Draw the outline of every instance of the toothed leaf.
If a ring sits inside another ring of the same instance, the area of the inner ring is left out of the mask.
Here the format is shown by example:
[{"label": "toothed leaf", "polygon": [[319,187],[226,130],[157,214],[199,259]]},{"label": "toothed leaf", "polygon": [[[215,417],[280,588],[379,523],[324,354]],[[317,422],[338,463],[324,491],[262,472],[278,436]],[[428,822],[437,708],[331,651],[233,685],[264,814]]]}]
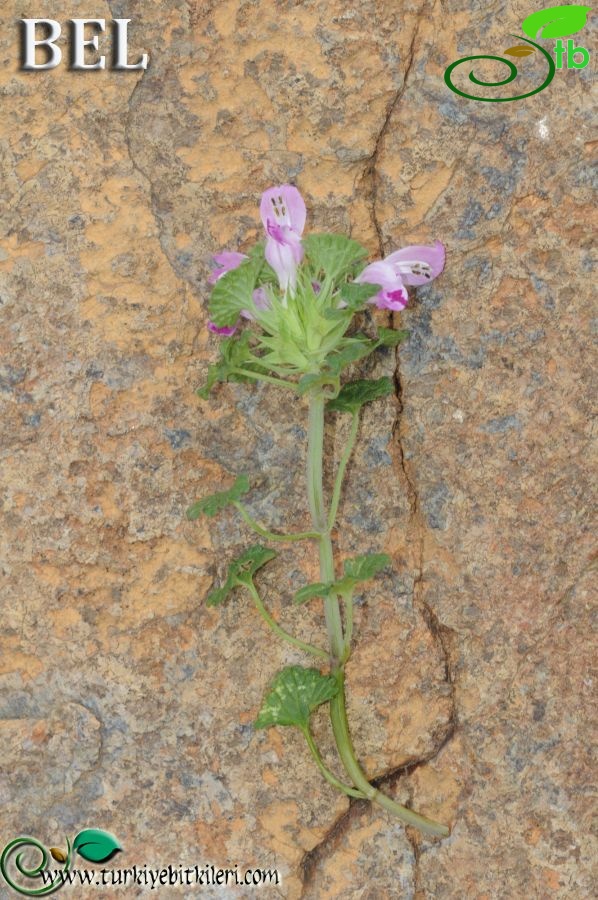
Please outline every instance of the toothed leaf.
[{"label": "toothed leaf", "polygon": [[368,554],[345,560],[344,565],[344,569],[345,577],[354,581],[355,583],[369,580],[385,568],[391,563],[391,558],[386,554]]},{"label": "toothed leaf", "polygon": [[357,242],[343,235],[335,234],[309,234],[302,240],[305,252],[313,273],[316,277],[323,273],[332,280],[336,280],[351,273],[356,264],[367,256],[367,250]]},{"label": "toothed leaf", "polygon": [[376,380],[356,380],[345,384],[336,398],[327,402],[328,410],[354,413],[364,404],[394,393],[394,387],[391,379],[386,376]]},{"label": "toothed leaf", "polygon": [[221,605],[238,586],[245,585],[252,579],[256,572],[268,562],[277,556],[277,552],[259,545],[253,545],[243,552],[240,557],[230,563],[227,572],[227,576],[223,585],[210,593],[206,600],[206,605],[212,607]]},{"label": "toothed leaf", "polygon": [[197,501],[187,509],[186,515],[189,520],[195,520],[202,514],[212,517],[228,505],[238,500],[250,490],[249,480],[247,475],[239,475],[235,481],[232,487],[227,490],[215,493]]},{"label": "toothed leaf", "polygon": [[222,327],[235,325],[242,309],[246,308],[250,305],[258,274],[263,262],[258,253],[252,258],[247,260],[237,267],[227,272],[218,279],[214,285],[209,304],[209,313],[211,321],[218,327]]},{"label": "toothed leaf", "polygon": [[398,330],[379,327],[378,330],[378,339],[377,344],[378,346],[395,347],[409,336],[409,330]]},{"label": "toothed leaf", "polygon": [[282,670],[276,677],[264,699],[261,710],[255,723],[255,728],[265,728],[273,725],[296,726],[304,730],[308,725],[311,713],[320,705],[332,699],[339,692],[339,684],[334,676],[321,674],[317,669],[298,666],[291,666]]}]

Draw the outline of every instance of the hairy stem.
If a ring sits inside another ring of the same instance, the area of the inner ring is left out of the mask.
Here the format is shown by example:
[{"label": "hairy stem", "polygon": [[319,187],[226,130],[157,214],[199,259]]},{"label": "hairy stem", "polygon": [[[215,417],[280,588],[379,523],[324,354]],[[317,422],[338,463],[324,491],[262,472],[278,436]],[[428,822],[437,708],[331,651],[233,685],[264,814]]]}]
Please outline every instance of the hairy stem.
[{"label": "hairy stem", "polygon": [[320,533],[315,531],[290,534],[279,534],[272,532],[267,529],[254,519],[251,516],[247,510],[241,502],[236,501],[232,504],[239,512],[248,526],[253,529],[256,533],[270,541],[277,542],[289,542],[300,541],[311,538],[320,539]]},{"label": "hairy stem", "polygon": [[362,799],[366,796],[360,791],[347,785],[336,777],[328,768],[325,764],[308,726],[303,732],[311,752],[317,765],[324,777],[333,787],[349,796]]},{"label": "hairy stem", "polygon": [[346,447],[340,460],[333,490],[330,512],[328,518],[328,530],[332,529],[335,523],[339,505],[344,475],[356,441],[359,424],[359,411],[353,412],[351,427]]},{"label": "hairy stem", "polygon": [[[352,743],[346,713],[344,682],[344,665],[348,656],[348,649],[342,626],[338,595],[332,594],[325,599],[325,613],[330,646],[331,668],[339,683],[339,692],[330,702],[330,714],[333,731],[340,758],[356,789],[373,802],[388,810],[405,823],[416,826],[424,833],[439,836],[448,836],[449,829],[397,803],[370,784],[357,759]],[[329,522],[330,518],[326,516],[323,492],[323,444],[325,399],[320,392],[310,396],[309,417],[307,484],[309,505],[315,530],[321,532],[319,543],[321,581],[325,583],[334,582],[335,572]],[[352,626],[352,618],[349,618],[347,632]],[[352,432],[358,430],[353,422]]]},{"label": "hairy stem", "polygon": [[252,580],[249,577],[245,583],[255,603],[257,609],[264,620],[274,632],[282,639],[294,646],[304,651],[323,659],[328,659],[327,651],[300,640],[287,632],[279,625],[266,608]]},{"label": "hairy stem", "polygon": [[356,787],[369,799],[392,813],[406,824],[415,826],[424,833],[435,836],[448,836],[449,832],[448,828],[399,804],[370,784],[356,759],[351,740],[346,713],[344,686],[344,673],[339,671],[338,675],[341,686],[338,694],[331,702],[331,719],[339,753],[348,774]]},{"label": "hairy stem", "polygon": [[[323,489],[323,456],[325,399],[322,393],[315,393],[310,397],[309,408],[307,478],[308,501],[314,529],[320,533],[319,546],[321,580],[325,583],[333,582],[335,577],[332,546],[325,508]],[[344,650],[344,639],[339,605],[336,595],[326,597],[324,608],[331,655],[334,666],[341,660]]]},{"label": "hairy stem", "polygon": [[345,634],[344,640],[345,648],[342,661],[344,665],[350,656],[353,631],[353,616],[354,608],[353,591],[351,590],[342,594],[344,612]]}]

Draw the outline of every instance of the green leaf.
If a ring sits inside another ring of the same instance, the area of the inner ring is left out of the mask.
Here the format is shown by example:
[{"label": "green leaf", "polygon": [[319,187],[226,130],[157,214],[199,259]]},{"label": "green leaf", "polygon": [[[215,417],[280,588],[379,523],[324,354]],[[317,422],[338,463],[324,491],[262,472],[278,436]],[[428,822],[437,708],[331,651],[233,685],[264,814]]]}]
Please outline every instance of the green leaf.
[{"label": "green leaf", "polygon": [[245,308],[250,304],[257,277],[263,263],[262,259],[257,255],[245,261],[239,266],[220,277],[213,288],[209,304],[209,310],[210,318],[218,327],[231,326],[237,322],[241,309]]},{"label": "green leaf", "polygon": [[322,272],[332,280],[337,280],[350,274],[357,263],[364,259],[367,255],[367,250],[357,242],[343,235],[323,233],[325,234],[308,234],[303,240],[305,253],[315,276],[319,276]]},{"label": "green leaf", "polygon": [[331,590],[331,584],[323,583],[320,582],[306,585],[298,591],[296,593],[294,597],[294,603],[299,605],[303,604],[316,597],[324,597],[328,596]]},{"label": "green leaf", "polygon": [[219,382],[225,380],[225,377],[221,377],[221,366],[217,364],[209,364],[206,381],[204,385],[196,390],[196,394],[201,398],[207,400],[214,385]]},{"label": "green leaf", "polygon": [[206,599],[206,605],[209,607],[216,607],[222,605],[227,599],[229,595],[236,586],[227,579],[227,580],[223,586],[211,592]]},{"label": "green leaf", "polygon": [[234,580],[241,583],[243,579],[252,578],[259,569],[263,567],[266,563],[275,558],[278,554],[273,550],[260,545],[254,545],[249,548],[236,560],[229,566],[229,571]]},{"label": "green leaf", "polygon": [[221,357],[218,363],[209,366],[206,383],[195,392],[203,399],[207,399],[215,383],[230,381],[248,381],[248,378],[235,372],[234,369],[241,367],[253,369],[260,361],[252,354],[250,344],[253,335],[247,331],[238,336],[230,337],[221,341],[220,346]]},{"label": "green leaf", "polygon": [[355,583],[363,582],[371,579],[391,563],[391,558],[386,554],[368,554],[345,560],[344,565],[344,571],[346,578],[351,580]]},{"label": "green leaf", "polygon": [[276,552],[261,545],[253,545],[243,552],[240,557],[230,563],[228,569],[227,576],[223,585],[209,594],[206,600],[206,605],[210,607],[218,606],[225,602],[233,590],[241,585],[245,585],[252,579],[256,572],[268,562],[277,556]]},{"label": "green leaf", "polygon": [[571,35],[581,30],[586,25],[587,15],[591,7],[576,5],[561,5],[537,11],[525,18],[522,24],[522,30],[532,39],[538,38],[553,39]]},{"label": "green leaf", "polygon": [[378,346],[378,342],[367,338],[363,335],[359,335],[354,338],[348,338],[340,345],[340,349],[326,356],[325,365],[334,375],[340,375],[344,368],[353,363],[360,360],[370,354]]},{"label": "green leaf", "polygon": [[77,834],[73,842],[73,849],[82,857],[87,861],[96,862],[104,862],[111,858],[116,852],[122,848],[115,836],[108,832],[98,829],[85,829]]},{"label": "green leaf", "polygon": [[322,675],[317,669],[298,666],[291,666],[282,670],[276,677],[269,692],[264,699],[261,710],[255,723],[255,728],[265,728],[273,725],[296,726],[303,730],[308,727],[310,715],[318,706],[334,698],[340,689],[337,679],[331,675]]},{"label": "green leaf", "polygon": [[376,380],[356,380],[345,384],[336,398],[327,402],[327,409],[339,412],[346,412],[355,413],[364,404],[394,393],[394,387],[391,379],[386,376]]},{"label": "green leaf", "polygon": [[188,520],[195,520],[202,514],[212,517],[228,505],[238,500],[250,490],[249,480],[247,475],[240,475],[236,479],[232,487],[227,490],[215,493],[197,501],[188,508],[186,514]]},{"label": "green leaf", "polygon": [[368,284],[360,284],[353,282],[346,282],[341,285],[339,296],[346,305],[340,308],[327,309],[324,313],[324,317],[331,320],[347,318],[351,316],[356,312],[364,308],[368,300],[373,296],[379,292],[381,286]]},{"label": "green leaf", "polygon": [[397,329],[378,327],[378,346],[395,347],[409,336],[409,330],[395,330]]}]

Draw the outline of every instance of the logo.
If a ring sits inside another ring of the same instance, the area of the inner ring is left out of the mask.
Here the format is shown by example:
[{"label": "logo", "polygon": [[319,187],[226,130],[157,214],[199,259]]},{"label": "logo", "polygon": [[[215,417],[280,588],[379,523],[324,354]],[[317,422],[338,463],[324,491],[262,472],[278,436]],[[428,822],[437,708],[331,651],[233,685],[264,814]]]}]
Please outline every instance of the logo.
[{"label": "logo", "polygon": [[[57,891],[68,880],[63,877],[70,869],[74,852],[89,862],[102,863],[108,861],[122,848],[116,838],[111,833],[96,829],[85,829],[77,834],[72,843],[66,838],[66,850],[54,847],[48,849],[35,838],[22,836],[10,841],[4,848],[0,857],[0,872],[7,884],[20,894],[28,896],[43,896]],[[57,873],[59,877],[48,877],[53,874],[49,869],[50,857],[64,865],[63,871]],[[42,886],[36,888],[24,886],[14,881],[15,876],[20,879],[35,880]],[[25,861],[28,851],[32,851],[36,854],[41,854],[37,866],[31,861]]]},{"label": "logo", "polygon": [[[565,45],[561,38],[577,33],[585,26],[588,13],[592,7],[576,5],[563,5],[540,10],[528,16],[522,23],[522,30],[528,37],[517,35],[511,35],[524,41],[524,44],[517,44],[503,51],[506,55],[518,58],[522,58],[530,56],[538,51],[546,60],[548,71],[542,85],[517,96],[503,97],[483,97],[468,93],[453,83],[453,73],[461,64],[479,60],[491,60],[507,66],[510,72],[504,79],[497,81],[485,81],[476,77],[472,69],[469,73],[469,79],[473,84],[486,88],[498,88],[509,84],[517,78],[518,70],[515,64],[510,60],[500,56],[486,55],[475,55],[458,59],[447,67],[444,74],[445,84],[455,93],[465,98],[485,102],[507,102],[524,99],[542,91],[551,83],[557,69],[562,69],[566,63],[568,69],[583,69],[589,64],[590,54],[586,48],[578,46],[569,38]],[[534,39],[557,39],[554,49],[554,56],[546,49],[534,41]]]}]

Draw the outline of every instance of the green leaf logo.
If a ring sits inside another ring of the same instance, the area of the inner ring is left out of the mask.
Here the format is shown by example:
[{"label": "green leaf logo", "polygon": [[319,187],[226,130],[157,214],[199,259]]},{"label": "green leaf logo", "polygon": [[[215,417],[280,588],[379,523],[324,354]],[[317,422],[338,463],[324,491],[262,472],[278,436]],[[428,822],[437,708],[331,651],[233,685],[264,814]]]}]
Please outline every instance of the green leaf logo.
[{"label": "green leaf logo", "polygon": [[537,11],[526,18],[522,24],[522,29],[529,37],[551,39],[569,36],[581,30],[586,25],[587,15],[591,7],[576,5],[561,5]]},{"label": "green leaf logo", "polygon": [[115,836],[108,832],[98,829],[85,829],[77,834],[73,843],[73,849],[77,851],[81,857],[88,861],[100,863],[108,861],[114,854],[122,848]]}]

